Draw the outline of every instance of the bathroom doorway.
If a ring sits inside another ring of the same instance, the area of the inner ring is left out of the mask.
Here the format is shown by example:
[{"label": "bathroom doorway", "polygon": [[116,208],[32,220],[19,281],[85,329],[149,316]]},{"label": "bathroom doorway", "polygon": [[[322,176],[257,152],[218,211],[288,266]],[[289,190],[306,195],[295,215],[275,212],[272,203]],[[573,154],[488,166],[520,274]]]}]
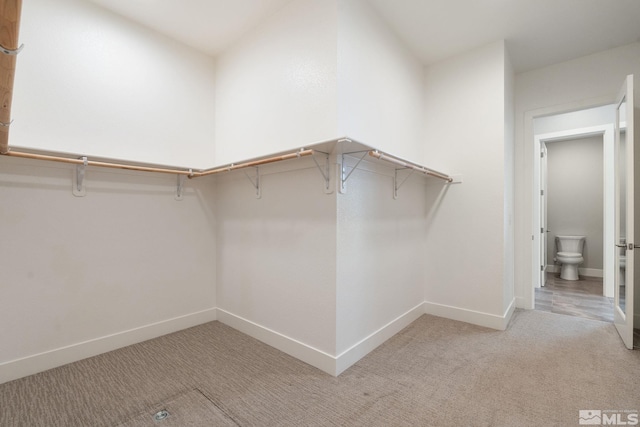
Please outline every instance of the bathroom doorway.
[{"label": "bathroom doorway", "polygon": [[[541,253],[541,234],[546,234],[541,217],[541,170],[540,153],[541,141],[547,143],[554,139],[563,139],[578,134],[582,136],[603,135],[604,169],[604,242],[603,289],[606,294],[613,275],[614,325],[626,347],[630,349],[634,348],[634,325],[640,325],[640,292],[635,292],[638,285],[634,273],[640,269],[640,257],[635,257],[636,249],[640,247],[640,238],[636,230],[640,230],[640,215],[636,215],[635,206],[640,206],[640,174],[637,167],[640,163],[640,151],[634,147],[640,146],[640,133],[635,133],[635,122],[640,122],[640,97],[634,94],[634,75],[628,75],[623,81],[615,100],[607,97],[558,106],[547,107],[525,113],[524,130],[528,148],[525,152],[525,165],[531,172],[529,186],[524,192],[530,196],[531,234],[531,249],[524,252],[530,256],[531,280],[529,290],[523,295],[520,303],[523,308],[535,309],[535,292],[540,287],[541,275],[545,273]],[[599,115],[606,121],[595,124],[590,120]],[[541,120],[546,120],[545,126],[557,128],[541,130]],[[613,118],[603,110],[613,108]],[[613,192],[610,184],[613,174]]]},{"label": "bathroom doorway", "polygon": [[[613,321],[614,265],[614,185],[613,164],[615,105],[606,105],[600,107],[543,117],[534,119],[535,144],[539,154],[535,159],[534,198],[534,210],[537,214],[540,233],[539,246],[534,261],[537,277],[534,281],[535,307],[544,310],[608,321]],[[558,278],[561,266],[556,257],[556,239],[557,235],[586,236],[582,254],[584,260],[579,267],[580,281],[568,281]]]},{"label": "bathroom doorway", "polygon": [[[613,322],[613,289],[611,277],[608,290],[605,281],[605,215],[606,207],[604,194],[605,184],[605,133],[600,133],[593,135],[573,135],[568,138],[541,140],[541,218],[544,230],[541,241],[541,259],[543,271],[539,288],[535,292],[536,309],[604,321]],[[566,280],[560,277],[562,266],[556,255],[559,250],[556,236],[584,236],[582,261],[579,265],[579,280]]]}]

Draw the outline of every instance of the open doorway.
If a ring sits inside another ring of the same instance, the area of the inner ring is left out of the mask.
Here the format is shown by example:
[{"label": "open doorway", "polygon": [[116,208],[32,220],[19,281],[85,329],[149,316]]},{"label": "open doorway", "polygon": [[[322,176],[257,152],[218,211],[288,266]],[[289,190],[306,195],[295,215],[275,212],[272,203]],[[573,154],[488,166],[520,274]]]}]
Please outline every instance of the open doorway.
[{"label": "open doorway", "polygon": [[[535,148],[539,155],[535,156],[534,175],[534,217],[539,225],[538,251],[534,251],[534,269],[537,276],[534,281],[535,309],[613,322],[614,264],[613,236],[614,230],[614,185],[613,164],[615,105],[607,105],[600,107],[543,117],[534,119]],[[560,246],[566,238],[581,242],[572,253],[579,253],[573,266],[563,263],[566,257]],[[575,276],[570,275],[571,268],[575,268]]]}]

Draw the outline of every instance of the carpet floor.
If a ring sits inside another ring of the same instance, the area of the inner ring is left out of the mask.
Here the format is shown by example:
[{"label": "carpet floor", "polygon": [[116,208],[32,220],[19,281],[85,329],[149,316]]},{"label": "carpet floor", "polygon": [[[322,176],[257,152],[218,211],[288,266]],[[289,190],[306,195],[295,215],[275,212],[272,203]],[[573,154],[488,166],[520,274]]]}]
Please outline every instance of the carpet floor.
[{"label": "carpet floor", "polygon": [[[536,311],[517,311],[505,332],[426,315],[423,316],[336,378],[257,341],[216,321],[0,385],[0,426],[199,426],[227,425],[250,426],[556,426],[578,425],[579,410],[640,411],[640,352],[626,350],[611,323]],[[153,420],[153,414],[164,409],[169,413],[165,420]]]}]

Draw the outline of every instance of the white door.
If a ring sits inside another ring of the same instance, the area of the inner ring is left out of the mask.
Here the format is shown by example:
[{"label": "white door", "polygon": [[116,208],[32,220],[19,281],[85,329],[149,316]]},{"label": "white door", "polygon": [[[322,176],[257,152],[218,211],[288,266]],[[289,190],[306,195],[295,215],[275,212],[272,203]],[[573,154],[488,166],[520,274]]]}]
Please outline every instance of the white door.
[{"label": "white door", "polygon": [[633,346],[633,315],[634,265],[634,136],[633,116],[634,112],[633,87],[633,76],[629,75],[626,79],[617,98],[614,151],[615,165],[615,240],[616,250],[614,267],[615,271],[614,292],[614,323],[626,347],[632,350]]},{"label": "white door", "polygon": [[541,190],[540,193],[540,197],[541,239],[540,243],[541,259],[540,257],[541,264],[540,268],[541,272],[540,277],[540,286],[545,286],[546,280],[547,250],[548,225],[547,224],[547,206],[546,202],[547,194],[547,149],[546,144],[543,140],[541,143],[540,186]]}]

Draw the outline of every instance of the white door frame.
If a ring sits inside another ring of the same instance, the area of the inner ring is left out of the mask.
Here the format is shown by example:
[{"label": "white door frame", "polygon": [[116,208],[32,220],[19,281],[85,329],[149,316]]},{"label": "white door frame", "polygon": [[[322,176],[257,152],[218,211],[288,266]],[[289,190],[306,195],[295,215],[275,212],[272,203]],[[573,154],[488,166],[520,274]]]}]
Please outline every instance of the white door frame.
[{"label": "white door frame", "polygon": [[523,194],[516,196],[521,207],[519,214],[522,218],[521,227],[516,231],[518,240],[522,243],[516,243],[517,247],[521,248],[521,252],[517,257],[516,262],[520,266],[517,274],[520,280],[520,296],[516,297],[517,308],[533,309],[535,300],[535,288],[532,281],[534,275],[532,269],[534,252],[539,250],[539,246],[535,240],[533,210],[532,202],[534,194],[534,163],[537,153],[534,141],[534,133],[533,122],[535,118],[565,113],[613,104],[616,100],[614,96],[606,96],[597,98],[532,110],[524,112],[523,140],[524,144],[523,155],[524,178],[523,187]]},{"label": "white door frame", "polygon": [[539,281],[534,285],[537,287],[546,285],[546,276],[547,268],[546,261],[549,257],[547,252],[549,232],[548,225],[548,218],[547,214],[548,210],[548,185],[547,176],[548,170],[547,166],[548,162],[548,153],[546,144],[547,140],[539,140],[540,148],[540,159],[539,176],[540,190],[539,194],[540,208],[540,228],[541,232],[540,237],[540,250],[541,256],[540,261],[541,269]]},{"label": "white door frame", "polygon": [[[614,196],[613,177],[614,123],[609,124],[534,135],[534,150],[536,154],[534,158],[533,175],[533,243],[534,247],[532,265],[532,289],[539,287],[542,273],[540,267],[545,261],[541,259],[541,246],[545,240],[541,236],[542,224],[540,200],[542,164],[540,156],[541,144],[554,141],[599,136],[603,137],[603,159],[604,163],[603,172],[604,187],[603,214],[603,252],[604,256],[603,265],[603,295],[613,298],[614,286],[614,244]],[[531,303],[535,307],[535,297]]]}]

